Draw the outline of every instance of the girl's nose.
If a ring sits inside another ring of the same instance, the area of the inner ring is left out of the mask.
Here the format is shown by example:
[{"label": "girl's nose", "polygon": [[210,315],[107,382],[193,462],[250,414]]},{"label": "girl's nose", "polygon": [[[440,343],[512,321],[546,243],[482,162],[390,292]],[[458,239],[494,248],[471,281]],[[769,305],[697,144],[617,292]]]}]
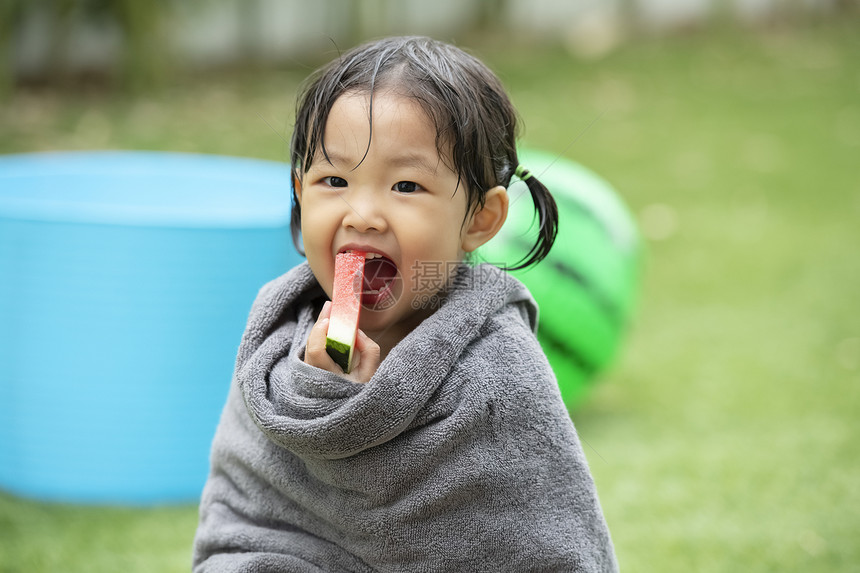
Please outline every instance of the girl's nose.
[{"label": "girl's nose", "polygon": [[343,219],[343,226],[363,233],[372,231],[383,232],[388,228],[383,211],[382,199],[369,192],[356,192],[342,195],[345,202],[345,213]]}]

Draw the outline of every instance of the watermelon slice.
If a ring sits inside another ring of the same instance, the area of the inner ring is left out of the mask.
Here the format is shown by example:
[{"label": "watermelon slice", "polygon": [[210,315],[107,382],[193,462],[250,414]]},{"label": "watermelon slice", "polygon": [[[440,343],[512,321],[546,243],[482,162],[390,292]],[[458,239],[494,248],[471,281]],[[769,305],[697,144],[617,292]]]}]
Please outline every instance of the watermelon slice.
[{"label": "watermelon slice", "polygon": [[326,351],[345,373],[349,373],[352,360],[360,313],[364,277],[365,253],[361,251],[349,251],[336,254],[331,313],[326,341]]}]

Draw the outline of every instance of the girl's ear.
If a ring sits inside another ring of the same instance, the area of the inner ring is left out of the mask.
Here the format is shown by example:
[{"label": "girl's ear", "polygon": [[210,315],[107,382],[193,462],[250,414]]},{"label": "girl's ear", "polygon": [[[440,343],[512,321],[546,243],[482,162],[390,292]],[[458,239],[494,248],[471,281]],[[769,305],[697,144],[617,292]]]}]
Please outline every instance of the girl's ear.
[{"label": "girl's ear", "polygon": [[296,198],[299,203],[301,202],[301,196],[302,192],[301,181],[296,175],[293,175],[293,185],[295,192]]},{"label": "girl's ear", "polygon": [[471,252],[490,240],[501,228],[506,219],[508,211],[508,195],[505,187],[497,186],[486,192],[484,206],[473,212],[464,227],[461,243],[464,252]]}]

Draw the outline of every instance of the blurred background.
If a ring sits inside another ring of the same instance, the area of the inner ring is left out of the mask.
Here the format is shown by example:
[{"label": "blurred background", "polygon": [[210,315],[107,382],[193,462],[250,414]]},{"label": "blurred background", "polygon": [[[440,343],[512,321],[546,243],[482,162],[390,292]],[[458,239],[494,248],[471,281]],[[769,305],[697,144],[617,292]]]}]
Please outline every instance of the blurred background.
[{"label": "blurred background", "polygon": [[[523,144],[566,156],[606,177],[634,213],[645,243],[640,304],[619,358],[573,415],[591,466],[624,571],[860,571],[860,256],[860,168],[860,3],[852,0],[505,0],[316,0],[0,0],[0,153],[109,149],[184,151],[286,161],[296,90],[310,71],[362,40],[390,34],[425,34],[463,46],[486,61],[502,77],[524,121]],[[195,506],[102,507],[47,503],[0,493],[0,572],[187,571],[197,515]]]}]

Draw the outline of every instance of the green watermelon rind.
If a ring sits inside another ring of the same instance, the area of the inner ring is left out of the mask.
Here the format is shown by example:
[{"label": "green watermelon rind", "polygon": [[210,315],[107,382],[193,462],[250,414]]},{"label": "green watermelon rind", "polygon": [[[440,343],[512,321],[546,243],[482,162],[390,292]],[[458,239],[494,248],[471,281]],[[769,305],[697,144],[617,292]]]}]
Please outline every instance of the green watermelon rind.
[{"label": "green watermelon rind", "polygon": [[348,374],[350,370],[350,365],[352,350],[352,346],[346,343],[327,337],[326,340],[326,350],[328,354],[336,364],[338,364],[344,372]]}]

